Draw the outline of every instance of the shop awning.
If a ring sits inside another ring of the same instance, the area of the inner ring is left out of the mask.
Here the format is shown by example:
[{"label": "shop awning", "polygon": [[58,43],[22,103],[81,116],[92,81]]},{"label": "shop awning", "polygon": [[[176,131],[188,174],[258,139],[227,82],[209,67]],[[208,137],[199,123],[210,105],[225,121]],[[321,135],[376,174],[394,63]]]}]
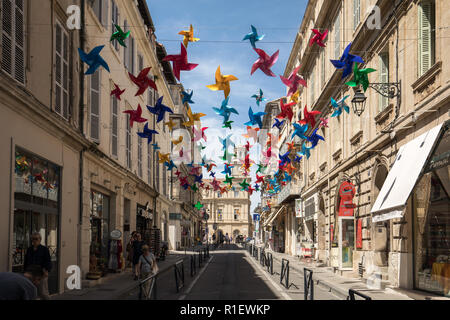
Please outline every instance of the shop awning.
[{"label": "shop awning", "polygon": [[441,124],[404,145],[398,151],[395,162],[386,179],[371,211],[373,222],[383,221],[403,217],[407,201],[427,161],[441,131],[442,125]]},{"label": "shop awning", "polygon": [[286,206],[284,204],[277,212],[270,217],[269,218],[264,224],[264,226],[266,226],[272,223],[279,214],[284,210]]}]

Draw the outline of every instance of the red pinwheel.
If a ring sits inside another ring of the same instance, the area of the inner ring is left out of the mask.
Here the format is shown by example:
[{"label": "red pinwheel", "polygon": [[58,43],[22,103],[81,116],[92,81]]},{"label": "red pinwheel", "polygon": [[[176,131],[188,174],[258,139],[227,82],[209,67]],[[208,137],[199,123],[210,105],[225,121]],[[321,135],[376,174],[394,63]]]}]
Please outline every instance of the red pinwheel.
[{"label": "red pinwheel", "polygon": [[152,67],[149,67],[142,70],[136,78],[132,73],[128,73],[130,78],[132,82],[138,86],[139,88],[135,96],[138,96],[143,94],[148,87],[150,87],[157,91],[157,88],[155,82],[148,77],[148,74],[151,68]]},{"label": "red pinwheel", "polygon": [[197,67],[199,65],[197,64],[188,63],[187,53],[186,49],[181,42],[181,51],[179,55],[167,55],[164,59],[163,57],[163,61],[172,61],[174,74],[177,79],[180,80],[180,71],[190,71]]},{"label": "red pinwheel", "polygon": [[276,62],[278,60],[279,54],[279,50],[275,52],[272,56],[269,56],[264,50],[256,48],[254,48],[254,49],[259,56],[259,59],[255,61],[255,62],[252,67],[251,72],[251,76],[258,68],[267,75],[272,77],[276,77],[276,76],[270,69]]},{"label": "red pinwheel", "polygon": [[111,91],[111,96],[113,95],[115,96],[117,100],[121,100],[121,96],[125,91],[125,89],[123,90],[120,89],[118,85],[114,83],[115,89]]},{"label": "red pinwheel", "polygon": [[318,111],[314,111],[308,112],[307,107],[305,104],[304,113],[304,119],[299,121],[299,123],[303,125],[306,124],[310,123],[312,128],[314,128],[316,123],[315,116],[320,114],[322,113]]},{"label": "red pinwheel", "polygon": [[303,78],[296,74],[300,70],[300,66],[297,67],[297,68],[293,70],[289,78],[285,78],[282,76],[280,76],[281,81],[286,85],[289,89],[287,96],[288,97],[289,97],[295,93],[298,89],[300,85],[307,87],[307,83]]},{"label": "red pinwheel", "polygon": [[142,113],[142,109],[139,103],[137,110],[127,110],[122,113],[130,114],[129,115],[130,128],[131,127],[133,127],[133,123],[135,122],[142,123],[147,121],[147,119],[141,117]]},{"label": "red pinwheel", "polygon": [[257,179],[256,183],[258,184],[259,183],[263,184],[264,182],[264,180],[265,176],[259,176],[257,173],[256,175],[256,179]]},{"label": "red pinwheel", "polygon": [[326,47],[327,46],[323,43],[327,36],[328,32],[328,30],[324,30],[326,31],[322,33],[320,32],[316,29],[312,29],[314,36],[311,38],[310,43],[309,45],[311,46],[315,43],[322,47]]},{"label": "red pinwheel", "polygon": [[289,119],[289,121],[292,121],[293,115],[293,113],[292,106],[296,105],[295,104],[295,102],[291,102],[291,103],[285,105],[282,98],[281,100],[280,98],[280,103],[281,113],[276,116],[276,118],[283,119]]},{"label": "red pinwheel", "polygon": [[247,190],[247,193],[248,191],[249,195],[252,195],[255,190],[255,189],[251,187],[253,186],[249,186]]}]

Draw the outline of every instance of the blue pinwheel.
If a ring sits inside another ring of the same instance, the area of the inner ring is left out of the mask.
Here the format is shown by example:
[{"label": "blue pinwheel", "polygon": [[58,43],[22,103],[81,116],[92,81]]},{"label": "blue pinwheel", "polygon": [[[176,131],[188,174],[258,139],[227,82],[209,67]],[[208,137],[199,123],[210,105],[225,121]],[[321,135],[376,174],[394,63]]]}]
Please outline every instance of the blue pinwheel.
[{"label": "blue pinwheel", "polygon": [[164,165],[167,166],[167,170],[171,171],[173,168],[177,168],[177,167],[171,159],[170,162],[165,162]]},{"label": "blue pinwheel", "polygon": [[157,124],[158,123],[163,120],[166,112],[173,113],[173,111],[167,106],[162,103],[163,99],[163,96],[161,96],[157,101],[157,102],[154,107],[148,106],[147,107],[147,108],[151,113],[156,115],[158,116],[157,120]]},{"label": "blue pinwheel", "polygon": [[148,126],[148,122],[147,122],[144,127],[144,128],[143,132],[137,132],[137,133],[139,137],[148,139],[148,143],[149,145],[153,138],[154,133],[155,134],[158,134],[158,132],[154,130],[149,129]]},{"label": "blue pinwheel", "polygon": [[344,109],[348,114],[350,110],[348,105],[345,102],[345,100],[350,96],[348,95],[336,102],[332,97],[331,99],[331,103],[333,108],[335,109],[331,117],[339,117],[342,113]]},{"label": "blue pinwheel", "polygon": [[98,46],[93,49],[87,54],[82,50],[78,47],[79,56],[80,54],[80,59],[89,66],[88,70],[86,71],[85,75],[89,75],[95,73],[96,70],[101,66],[103,66],[109,73],[110,71],[109,67],[108,65],[104,59],[100,56],[100,53],[104,47],[104,45],[100,45],[102,46]]},{"label": "blue pinwheel", "polygon": [[285,122],[285,120],[281,121],[277,118],[275,118],[275,122],[272,127],[272,128],[277,127],[280,131],[281,129],[281,128]]},{"label": "blue pinwheel", "polygon": [[210,176],[214,178],[216,173],[211,171],[209,174]]},{"label": "blue pinwheel", "polygon": [[192,89],[190,94],[185,91],[182,91],[183,98],[182,101],[183,105],[185,103],[193,104],[196,102],[192,101],[193,91]]},{"label": "blue pinwheel", "polygon": [[363,59],[359,56],[350,54],[350,51],[352,43],[350,43],[346,48],[340,60],[330,60],[333,65],[338,69],[343,69],[343,72],[342,79],[346,78],[347,76],[351,74],[353,70],[353,66],[355,62],[359,63],[364,64],[364,63]]},{"label": "blue pinwheel", "polygon": [[221,142],[222,146],[222,150],[227,150],[229,146],[235,147],[235,143],[230,139],[232,136],[232,134],[231,134],[224,138],[220,138],[219,136],[219,141]]},{"label": "blue pinwheel", "polygon": [[153,148],[156,152],[156,150],[160,150],[161,148],[157,145],[159,144],[155,143],[153,144],[152,145]]},{"label": "blue pinwheel", "polygon": [[227,175],[232,175],[231,169],[235,166],[230,165],[225,163],[224,166],[224,171],[220,172],[226,175],[229,174]]},{"label": "blue pinwheel", "polygon": [[283,155],[279,154],[279,159],[281,160],[280,165],[281,166],[282,166],[286,163],[290,163],[291,161],[289,157],[290,153],[290,151],[287,152]]},{"label": "blue pinwheel", "polygon": [[260,103],[266,101],[268,101],[266,100],[268,99],[264,98],[264,95],[262,89],[259,89],[259,95],[257,94],[251,96],[251,98],[255,98],[256,100],[257,107],[258,106],[260,106]]},{"label": "blue pinwheel", "polygon": [[316,128],[311,135],[311,136],[306,139],[310,142],[311,142],[312,146],[308,148],[311,149],[315,148],[319,141],[320,140],[325,141],[324,137],[323,137],[318,134],[317,135],[318,128]]},{"label": "blue pinwheel", "polygon": [[234,108],[230,106],[228,106],[229,98],[228,96],[222,103],[220,108],[217,108],[213,107],[213,109],[216,113],[217,114],[223,117],[224,119],[223,123],[225,124],[229,120],[231,113],[233,113],[237,115],[239,115],[238,111]]},{"label": "blue pinwheel", "polygon": [[302,160],[302,156],[296,155],[295,160],[294,158],[294,162],[298,163]]},{"label": "blue pinwheel", "polygon": [[262,121],[261,117],[267,114],[264,112],[260,112],[254,113],[251,107],[250,106],[248,114],[250,121],[245,123],[245,125],[251,126],[258,125],[261,130],[262,126]]},{"label": "blue pinwheel", "polygon": [[195,179],[194,183],[198,182],[199,183],[201,184],[203,181],[202,182],[203,176],[203,174],[199,174],[201,175],[196,176],[198,175],[193,176],[195,177]]},{"label": "blue pinwheel", "polygon": [[297,136],[302,139],[307,139],[307,137],[305,135],[305,134],[307,131],[309,126],[307,125],[309,124],[301,125],[297,123],[293,123],[294,129],[294,131],[291,137],[291,139],[294,139],[295,136]]},{"label": "blue pinwheel", "polygon": [[243,39],[242,41],[247,40],[249,40],[253,48],[256,48],[255,43],[263,39],[265,35],[258,36],[257,30],[252,24],[251,26],[252,32],[247,34]]},{"label": "blue pinwheel", "polygon": [[297,153],[298,156],[302,155],[307,157],[308,160],[310,156],[310,148],[306,146],[306,144],[307,143],[303,142],[301,151]]}]

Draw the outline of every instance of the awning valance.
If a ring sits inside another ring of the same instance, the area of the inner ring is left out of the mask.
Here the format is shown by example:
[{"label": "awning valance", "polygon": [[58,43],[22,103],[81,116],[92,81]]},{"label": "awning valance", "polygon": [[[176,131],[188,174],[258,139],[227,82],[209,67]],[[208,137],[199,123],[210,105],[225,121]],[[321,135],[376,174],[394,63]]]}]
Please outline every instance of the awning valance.
[{"label": "awning valance", "polygon": [[269,217],[269,218],[264,224],[264,226],[271,224],[280,213],[284,210],[286,206],[284,205],[277,211],[276,212],[276,213]]},{"label": "awning valance", "polygon": [[398,152],[393,166],[389,173],[371,210],[373,216],[372,221],[375,222],[388,220],[402,217],[404,213],[407,201],[427,161],[441,131],[442,123],[440,125],[423,134],[401,147]]}]

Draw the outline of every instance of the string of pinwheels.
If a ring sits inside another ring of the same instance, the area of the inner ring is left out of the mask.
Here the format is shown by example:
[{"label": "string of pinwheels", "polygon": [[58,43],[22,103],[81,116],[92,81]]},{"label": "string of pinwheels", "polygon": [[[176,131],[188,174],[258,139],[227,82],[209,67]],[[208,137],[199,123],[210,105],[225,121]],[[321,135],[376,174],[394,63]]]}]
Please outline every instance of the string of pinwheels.
[{"label": "string of pinwheels", "polygon": [[[280,75],[280,80],[287,88],[286,99],[279,99],[281,112],[275,118],[272,127],[281,130],[285,124],[292,126],[291,142],[287,143],[288,151],[283,154],[277,154],[272,148],[272,134],[267,132],[268,137],[266,145],[262,152],[264,159],[258,163],[250,158],[250,139],[258,143],[258,133],[262,128],[262,117],[267,114],[263,112],[254,112],[250,105],[248,112],[249,121],[244,124],[247,129],[244,159],[241,159],[241,170],[245,178],[240,184],[241,190],[246,191],[251,195],[255,191],[263,190],[272,195],[278,193],[292,178],[296,165],[305,157],[309,158],[311,152],[324,138],[317,133],[320,128],[328,128],[329,118],[318,117],[322,113],[318,111],[309,111],[307,106],[304,107],[302,120],[293,123],[293,106],[299,103],[300,87],[307,87],[307,83],[298,73],[300,65],[286,78]],[[234,121],[230,120],[232,114],[239,115],[238,111],[229,105],[231,88],[230,83],[239,79],[233,75],[224,75],[218,65],[215,75],[215,83],[207,86],[212,91],[223,91],[224,97],[219,108],[213,108],[214,112],[223,118],[224,137],[218,139],[222,145],[224,167],[222,172],[225,176],[223,183],[217,179],[213,170],[218,165],[212,160],[208,160],[203,156],[200,163],[189,162],[189,144],[181,135],[172,140],[173,152],[165,154],[159,153],[159,163],[165,165],[169,171],[176,169],[175,175],[183,188],[196,192],[200,189],[213,190],[224,194],[233,188],[233,181],[230,146],[234,148],[234,143],[231,139],[232,134],[227,134],[227,130],[231,131]],[[353,73],[353,80],[344,83],[351,87],[362,86],[365,92],[369,85],[368,74],[377,70],[358,66],[366,64],[360,56],[351,53],[351,42],[345,49],[340,59],[331,61],[335,69],[343,69],[342,80]],[[258,69],[269,77],[276,77],[271,69],[278,60],[279,50],[271,54],[266,53],[263,49],[257,48],[256,44],[264,39],[265,35],[259,35],[257,29],[252,24],[251,32],[245,35],[242,41],[248,40],[257,57],[249,73],[253,75]],[[181,71],[193,71],[199,65],[188,62],[187,49],[190,43],[197,43],[200,39],[194,37],[194,30],[191,24],[189,30],[182,30],[178,34],[183,36],[179,54],[168,55],[162,60],[172,62],[174,75],[179,81]],[[199,141],[207,142],[206,127],[202,127],[200,118],[207,115],[202,113],[194,113],[189,106],[187,112],[189,120],[182,125],[190,130],[200,152],[206,147]],[[86,53],[79,49],[80,59],[89,66],[85,74],[92,74],[101,66],[109,72],[109,66],[100,55],[104,46],[99,46]],[[148,128],[148,120],[142,117],[142,108],[139,104],[136,109],[122,111],[128,114],[131,128],[135,122],[145,124],[142,132],[137,133],[140,138],[146,139],[149,145],[158,132]],[[138,87],[136,96],[142,95],[148,88],[157,89],[155,82],[148,77],[151,67],[142,69],[137,76],[129,73],[130,80]],[[169,107],[163,104],[164,97],[161,95],[154,106],[147,106],[148,111],[157,117],[157,123],[162,121],[166,113],[174,113]],[[341,116],[344,112],[349,113],[350,109],[345,101],[348,95],[337,101],[331,97],[332,118]],[[309,46],[325,47],[328,30],[320,31],[313,28]],[[115,25],[117,31],[111,36],[110,41],[117,40],[120,45],[125,46],[125,41],[129,36],[131,31],[123,32],[119,25]],[[264,175],[270,161],[278,158],[278,169],[272,178]],[[255,99],[257,107],[266,100],[262,88],[250,98]],[[193,97],[194,91],[182,91],[183,101],[194,105]],[[110,92],[119,100],[125,90],[114,83],[114,89]],[[210,184],[203,182],[202,168],[206,169],[208,174],[212,179]],[[187,175],[178,170],[177,164],[183,163],[190,169]],[[301,142],[301,150],[296,152],[293,140],[297,136]],[[258,167],[254,179],[250,175],[250,169],[255,163]],[[170,120],[163,124],[173,131],[175,124]],[[151,145],[156,150],[160,149],[156,142]],[[306,136],[310,128],[315,128],[313,132]],[[201,204],[197,202],[196,209],[201,210]]]}]

